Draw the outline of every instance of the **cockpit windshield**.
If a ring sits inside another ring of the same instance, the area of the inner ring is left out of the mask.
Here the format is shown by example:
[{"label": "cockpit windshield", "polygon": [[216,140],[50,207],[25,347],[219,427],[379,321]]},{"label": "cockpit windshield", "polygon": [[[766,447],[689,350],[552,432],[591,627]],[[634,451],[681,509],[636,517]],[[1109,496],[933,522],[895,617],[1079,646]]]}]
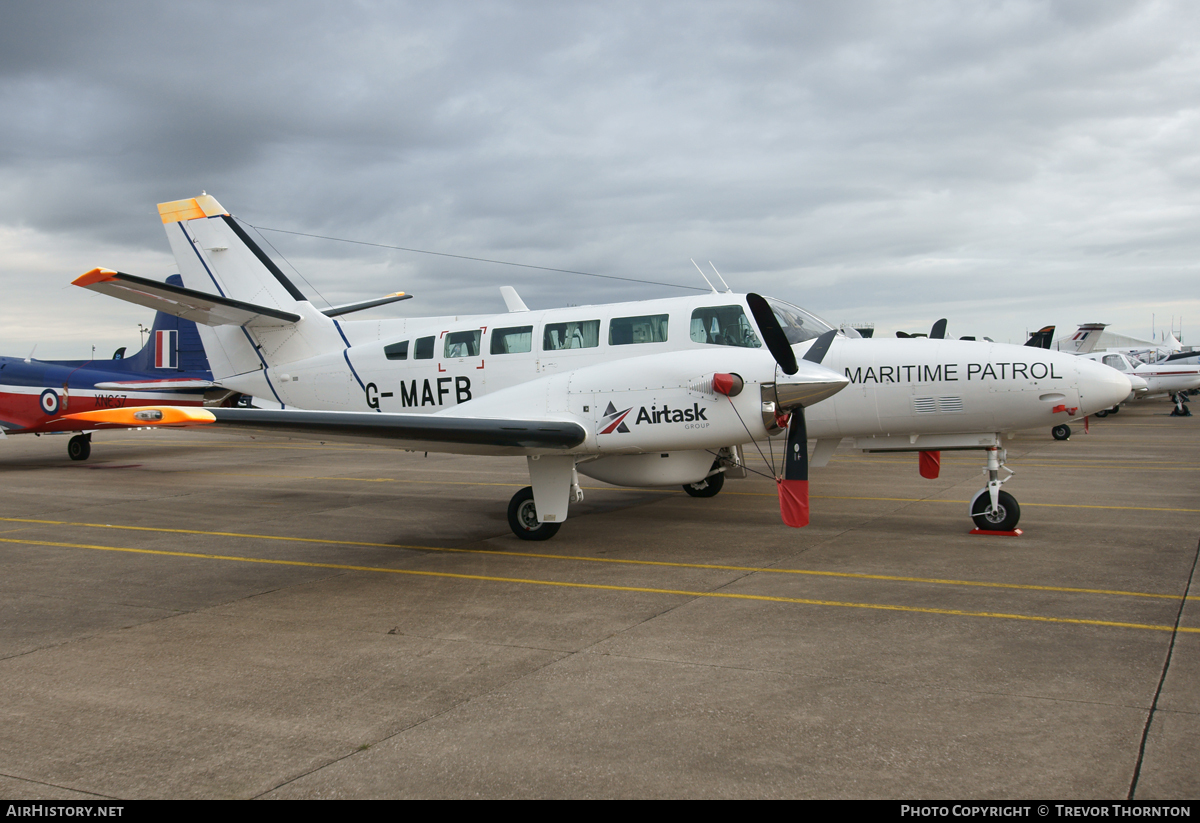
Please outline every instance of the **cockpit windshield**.
[{"label": "cockpit windshield", "polygon": [[772,310],[781,327],[788,342],[793,345],[807,340],[813,339],[828,331],[832,331],[834,327],[809,312],[791,304],[772,298],[765,298]]}]

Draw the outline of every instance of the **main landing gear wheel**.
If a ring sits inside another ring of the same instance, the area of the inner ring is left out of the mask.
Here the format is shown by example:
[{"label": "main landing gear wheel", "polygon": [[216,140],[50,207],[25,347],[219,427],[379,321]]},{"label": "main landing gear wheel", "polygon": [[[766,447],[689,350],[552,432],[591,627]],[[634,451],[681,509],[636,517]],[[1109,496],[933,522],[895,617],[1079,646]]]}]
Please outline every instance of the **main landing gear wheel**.
[{"label": "main landing gear wheel", "polygon": [[1061,424],[1052,428],[1052,436],[1057,440],[1068,440],[1071,434],[1071,430],[1069,426],[1065,424]]},{"label": "main landing gear wheel", "polygon": [[91,450],[90,441],[90,434],[80,434],[72,437],[68,443],[67,452],[70,459],[76,461],[82,461],[88,459]]},{"label": "main landing gear wheel", "polygon": [[719,472],[708,477],[696,483],[683,485],[683,490],[690,496],[697,498],[709,498],[715,496],[721,491],[724,481],[724,472]]},{"label": "main landing gear wheel", "polygon": [[1117,405],[1113,407],[1112,407],[1110,411],[1111,414],[1115,414],[1119,412],[1120,411],[1120,407],[1121,406]]},{"label": "main landing gear wheel", "polygon": [[547,540],[555,535],[561,527],[561,523],[539,522],[537,516],[532,487],[525,487],[514,495],[508,507],[508,517],[510,528],[518,538],[535,541]]},{"label": "main landing gear wheel", "polygon": [[1101,410],[1094,413],[1094,416],[1098,418],[1104,418],[1108,416],[1111,412],[1110,410]]},{"label": "main landing gear wheel", "polygon": [[999,491],[998,508],[993,512],[988,512],[991,503],[989,494],[985,492],[978,497],[972,506],[971,516],[977,528],[990,531],[1011,531],[1016,528],[1020,517],[1020,509],[1018,503],[1012,495],[1004,491]]}]

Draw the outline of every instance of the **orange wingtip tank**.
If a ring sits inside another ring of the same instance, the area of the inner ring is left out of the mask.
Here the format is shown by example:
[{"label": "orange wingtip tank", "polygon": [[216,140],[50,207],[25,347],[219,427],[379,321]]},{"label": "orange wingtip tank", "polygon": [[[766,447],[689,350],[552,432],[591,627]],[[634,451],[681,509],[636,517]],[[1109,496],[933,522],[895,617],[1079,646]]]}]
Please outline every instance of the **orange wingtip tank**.
[{"label": "orange wingtip tank", "polygon": [[85,287],[95,283],[113,279],[117,272],[113,270],[102,268],[94,268],[73,281],[74,285]]},{"label": "orange wingtip tank", "polygon": [[176,426],[212,423],[216,418],[212,413],[202,408],[161,406],[157,407],[145,407],[105,409],[65,415],[63,419],[70,419],[94,425],[105,424],[128,427]]}]

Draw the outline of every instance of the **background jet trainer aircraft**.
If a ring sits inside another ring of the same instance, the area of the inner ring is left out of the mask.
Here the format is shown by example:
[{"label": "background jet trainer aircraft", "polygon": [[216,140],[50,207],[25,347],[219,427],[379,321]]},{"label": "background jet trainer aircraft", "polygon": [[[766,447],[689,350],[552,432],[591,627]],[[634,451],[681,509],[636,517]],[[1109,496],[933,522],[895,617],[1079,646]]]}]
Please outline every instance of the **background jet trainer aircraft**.
[{"label": "background jet trainer aircraft", "polygon": [[807,523],[807,435],[818,439],[813,461],[824,464],[845,436],[870,451],[921,451],[922,474],[936,476],[939,449],[985,449],[990,480],[970,506],[980,527],[1011,530],[1020,514],[1015,499],[1001,490],[1002,434],[1109,407],[1129,393],[1129,382],[1116,371],[1061,353],[978,341],[845,339],[825,322],[794,306],[755,295],[719,294],[531,312],[510,287],[502,288],[508,314],[354,322],[338,318],[360,306],[317,310],[210,195],[158,206],[186,287],[179,288],[101,268],[76,279],[76,285],[197,320],[216,380],[231,390],[270,400],[271,408],[89,412],[78,416],[93,425],[151,425],[237,428],[319,439],[371,439],[414,450],[527,456],[532,484],[509,502],[509,521],[515,535],[542,540],[556,532],[572,500],[581,500],[578,473],[626,487],[682,484],[693,496],[712,496],[728,476],[745,476],[741,446],[787,433],[787,458],[778,484],[784,520],[792,526]]},{"label": "background jet trainer aircraft", "polygon": [[[205,390],[214,388],[201,341],[194,323],[159,311],[156,315],[147,342],[137,354],[126,358],[122,347],[111,360],[55,361],[0,357],[0,439],[7,435],[79,432],[68,441],[68,455],[75,461],[89,458],[91,433],[78,420],[68,419],[65,415],[86,410],[143,406],[166,403],[184,406],[200,406],[204,401]],[[167,284],[183,284],[178,275],[171,275]]]}]

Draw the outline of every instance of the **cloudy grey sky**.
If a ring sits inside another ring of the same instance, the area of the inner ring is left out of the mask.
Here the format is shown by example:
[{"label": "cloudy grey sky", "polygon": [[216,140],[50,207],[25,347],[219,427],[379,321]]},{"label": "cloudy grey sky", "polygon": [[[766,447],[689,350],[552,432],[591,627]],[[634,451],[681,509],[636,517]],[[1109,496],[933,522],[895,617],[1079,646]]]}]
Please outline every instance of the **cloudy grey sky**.
[{"label": "cloudy grey sky", "polygon": [[[148,312],[66,285],[97,264],[159,279],[176,270],[154,206],[207,190],[240,219],[257,226],[692,286],[703,285],[688,259],[713,261],[737,291],[757,290],[800,304],[833,321],[873,321],[883,335],[950,318],[950,332],[1022,342],[1026,329],[1096,320],[1140,337],[1182,315],[1184,342],[1200,344],[1200,8],[1195,2],[597,2],[113,3],[0,1],[0,354],[75,358],[135,343]],[[463,261],[263,231],[306,292],[335,303],[406,289],[418,297],[383,313],[416,315],[502,311],[497,285],[514,284],[532,308],[684,294],[682,290]]]}]

